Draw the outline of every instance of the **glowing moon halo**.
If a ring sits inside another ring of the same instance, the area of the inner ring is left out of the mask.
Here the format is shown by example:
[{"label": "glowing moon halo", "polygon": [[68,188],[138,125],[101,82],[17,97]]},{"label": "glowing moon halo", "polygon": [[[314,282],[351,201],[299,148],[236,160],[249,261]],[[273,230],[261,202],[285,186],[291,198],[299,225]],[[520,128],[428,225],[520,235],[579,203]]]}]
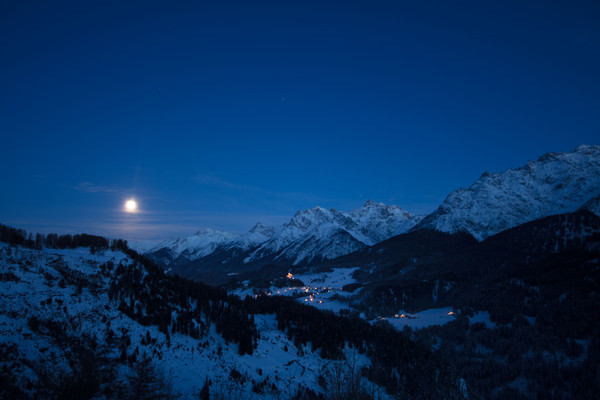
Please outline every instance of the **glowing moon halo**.
[{"label": "glowing moon halo", "polygon": [[128,212],[133,213],[137,211],[137,208],[138,206],[136,201],[132,199],[125,201],[125,211]]}]

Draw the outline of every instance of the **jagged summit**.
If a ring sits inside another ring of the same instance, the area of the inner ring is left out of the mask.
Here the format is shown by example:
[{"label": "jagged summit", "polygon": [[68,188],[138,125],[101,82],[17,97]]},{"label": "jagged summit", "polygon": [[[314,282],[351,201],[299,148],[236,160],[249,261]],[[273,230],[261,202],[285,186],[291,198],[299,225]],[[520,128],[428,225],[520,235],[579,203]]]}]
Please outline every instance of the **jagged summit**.
[{"label": "jagged summit", "polygon": [[479,240],[499,232],[536,219],[550,215],[575,211],[600,194],[600,145],[581,145],[571,152],[565,153],[546,153],[535,161],[530,161],[520,168],[507,170],[500,173],[485,173],[467,189],[457,189],[449,195],[438,209],[423,220],[414,229],[429,228],[451,233],[461,231],[469,233]]},{"label": "jagged summit", "polygon": [[365,202],[365,203],[363,207],[371,207],[380,205],[384,205],[383,203],[379,203],[373,200],[369,199]]},{"label": "jagged summit", "polygon": [[361,226],[360,231],[362,235],[366,236],[365,243],[372,245],[398,234],[406,232],[422,220],[423,217],[414,215],[399,207],[394,205],[387,205],[370,200],[368,200],[363,207],[350,212],[349,216]]},{"label": "jagged summit", "polygon": [[265,232],[265,233],[273,230],[273,227],[271,227],[267,226],[260,222],[257,222],[250,230],[249,232],[252,233],[261,233]]}]

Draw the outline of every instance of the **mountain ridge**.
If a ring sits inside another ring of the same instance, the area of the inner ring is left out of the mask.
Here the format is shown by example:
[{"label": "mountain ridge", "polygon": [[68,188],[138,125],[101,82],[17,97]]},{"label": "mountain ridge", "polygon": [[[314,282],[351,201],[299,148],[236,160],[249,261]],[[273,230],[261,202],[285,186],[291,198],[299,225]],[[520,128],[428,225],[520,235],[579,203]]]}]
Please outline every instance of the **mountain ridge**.
[{"label": "mountain ridge", "polygon": [[422,217],[414,215],[399,207],[368,200],[363,207],[347,212],[324,208],[319,206],[297,212],[287,223],[273,227],[258,223],[248,232],[242,235],[209,229],[200,230],[193,236],[164,241],[143,253],[161,264],[174,268],[210,258],[213,264],[226,264],[234,262],[245,264],[272,262],[299,265],[334,258],[407,231],[418,223]]},{"label": "mountain ridge", "polygon": [[526,222],[547,216],[575,211],[600,194],[600,145],[580,145],[573,152],[557,153],[547,153],[517,169],[509,169],[499,173],[486,172],[468,188],[460,188],[450,193],[441,205],[412,229],[416,230],[426,228],[452,233],[462,231],[470,234],[480,241],[492,235]]},{"label": "mountain ridge", "polygon": [[210,230],[198,231],[207,238],[193,237],[167,241],[144,253],[164,266],[193,279],[216,275],[229,276],[259,268],[269,264],[283,266],[310,266],[336,259],[402,234],[422,230],[433,230],[452,234],[463,232],[481,241],[500,232],[540,218],[585,209],[600,215],[600,145],[581,145],[571,152],[558,153],[550,152],[517,168],[497,173],[484,172],[469,188],[460,188],[450,193],[436,211],[424,217],[414,215],[399,207],[368,200],[363,207],[347,212],[317,206],[309,209],[297,211],[288,222],[272,228],[258,223],[248,232],[242,235]]}]

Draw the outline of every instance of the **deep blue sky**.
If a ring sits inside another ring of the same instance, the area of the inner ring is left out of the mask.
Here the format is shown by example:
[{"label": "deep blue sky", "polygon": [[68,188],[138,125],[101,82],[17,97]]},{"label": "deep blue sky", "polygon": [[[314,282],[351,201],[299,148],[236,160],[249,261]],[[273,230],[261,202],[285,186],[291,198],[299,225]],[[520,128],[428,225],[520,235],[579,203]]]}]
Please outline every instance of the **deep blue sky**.
[{"label": "deep blue sky", "polygon": [[[284,222],[297,210],[318,206],[347,210],[358,208],[368,199],[395,204],[417,214],[433,211],[451,190],[471,185],[483,172],[518,167],[548,151],[570,151],[581,143],[598,144],[600,139],[600,1],[533,2],[529,1],[315,1],[237,1],[45,1],[5,0],[0,3],[0,169],[0,222],[33,231],[85,232],[129,239],[158,238],[189,234],[204,226],[244,233],[257,221],[272,224]],[[138,200],[141,211],[134,215],[123,213],[123,202],[132,196]]]}]

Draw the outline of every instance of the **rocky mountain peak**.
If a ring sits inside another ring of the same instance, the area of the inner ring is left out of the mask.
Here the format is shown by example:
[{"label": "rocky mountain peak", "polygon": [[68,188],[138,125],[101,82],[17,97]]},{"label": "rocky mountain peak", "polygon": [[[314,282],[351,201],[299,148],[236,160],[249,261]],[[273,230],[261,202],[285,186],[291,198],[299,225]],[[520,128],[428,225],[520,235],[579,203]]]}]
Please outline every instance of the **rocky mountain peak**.
[{"label": "rocky mountain peak", "polygon": [[250,229],[249,233],[258,233],[263,234],[267,236],[271,236],[274,232],[274,227],[267,226],[260,222],[258,222]]}]

